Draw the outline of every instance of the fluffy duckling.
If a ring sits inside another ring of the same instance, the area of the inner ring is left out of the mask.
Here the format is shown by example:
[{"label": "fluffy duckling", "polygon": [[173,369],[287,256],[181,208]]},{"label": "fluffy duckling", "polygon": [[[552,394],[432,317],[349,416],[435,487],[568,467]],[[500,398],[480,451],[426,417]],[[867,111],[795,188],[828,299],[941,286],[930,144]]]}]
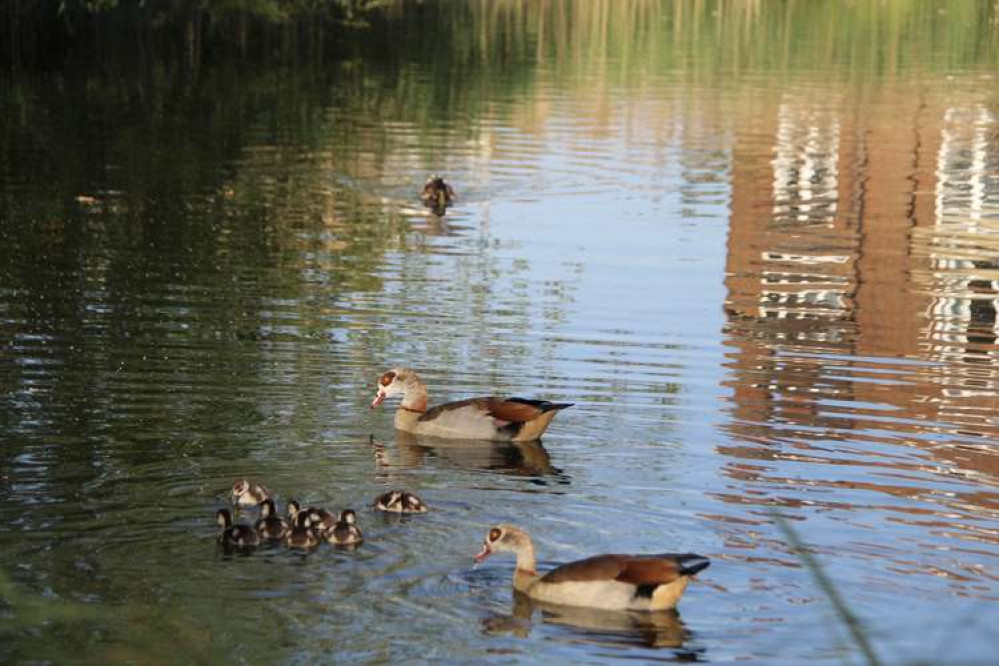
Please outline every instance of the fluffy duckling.
[{"label": "fluffy duckling", "polygon": [[256,522],[254,527],[261,538],[275,540],[279,540],[284,538],[290,529],[289,523],[279,516],[274,503],[272,499],[268,498],[262,502],[260,517]]},{"label": "fluffy duckling", "polygon": [[267,488],[260,484],[252,483],[245,479],[240,479],[235,482],[231,490],[231,500],[233,504],[238,507],[252,507],[260,505],[263,501],[271,497],[271,493]]},{"label": "fluffy duckling", "polygon": [[311,507],[306,511],[309,511],[309,525],[314,529],[321,533],[325,532],[335,526],[337,522],[337,515],[333,512],[320,508]]},{"label": "fluffy duckling", "polygon": [[420,197],[426,206],[433,209],[437,215],[443,215],[447,208],[457,197],[452,187],[444,181],[441,177],[434,175],[429,178],[424,185],[420,193]]},{"label": "fluffy duckling", "polygon": [[600,555],[562,565],[541,576],[537,571],[532,539],[525,531],[511,525],[498,525],[489,530],[481,551],[474,559],[479,563],[494,552],[510,552],[516,554],[516,566],[512,584],[517,591],[540,601],[569,606],[584,606],[609,610],[660,611],[675,608],[691,577],[709,566],[708,558],[694,554],[629,555],[612,554]]},{"label": "fluffy duckling", "polygon": [[328,542],[335,545],[353,545],[360,544],[363,540],[363,536],[356,524],[356,514],[352,509],[348,509],[341,512],[339,521],[330,529],[325,533],[325,537]]},{"label": "fluffy duckling", "polygon": [[219,544],[226,548],[248,549],[259,545],[259,538],[257,532],[252,528],[244,524],[233,525],[231,512],[227,509],[219,509],[216,514],[216,522],[222,530],[218,537]]},{"label": "fluffy duckling", "polygon": [[288,521],[291,526],[294,526],[297,522],[297,517],[301,510],[301,504],[296,500],[290,500],[286,506],[286,510],[288,517]]},{"label": "fluffy duckling", "polygon": [[288,503],[287,510],[291,523],[294,524],[300,520],[304,522],[304,526],[323,532],[329,529],[335,525],[337,521],[336,514],[325,509],[314,507],[309,507],[302,509],[300,504],[296,500],[292,500]]},{"label": "fluffy duckling", "polygon": [[416,495],[406,491],[394,490],[383,494],[375,500],[374,507],[378,510],[386,512],[399,513],[425,513],[429,510],[424,502]]},{"label": "fluffy duckling", "polygon": [[304,511],[300,511],[298,515],[298,519],[285,535],[285,543],[288,547],[300,549],[312,549],[319,545],[320,541],[320,536],[315,530],[307,525],[306,515]]}]

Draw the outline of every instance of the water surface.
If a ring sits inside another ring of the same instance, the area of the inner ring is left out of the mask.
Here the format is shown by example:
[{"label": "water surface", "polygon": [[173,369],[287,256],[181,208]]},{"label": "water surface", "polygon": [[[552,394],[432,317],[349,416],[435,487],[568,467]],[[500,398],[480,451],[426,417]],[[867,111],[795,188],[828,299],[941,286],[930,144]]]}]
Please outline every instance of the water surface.
[{"label": "water surface", "polygon": [[[516,3],[430,5],[388,12],[383,21],[345,37],[348,55],[298,63],[156,62],[140,73],[88,66],[4,75],[0,146],[0,660],[262,661],[676,660],[839,663],[860,657],[822,590],[773,520],[778,511],[815,553],[887,662],[977,662],[995,653],[999,568],[999,345],[999,128],[994,9],[983,3],[888,2],[884,8],[682,2],[668,5],[558,2],[527,8]],[[496,522],[516,522],[534,534],[543,567],[600,552],[693,551],[714,562],[687,591],[678,614],[647,616],[535,607],[511,595],[512,559],[471,565],[486,530]],[[393,432],[391,409],[368,410],[379,373],[400,364],[420,369],[435,400],[506,393],[574,402],[537,445],[416,440]],[[243,475],[265,482],[279,498],[358,509],[366,543],[355,551],[262,549],[246,557],[216,552],[213,516],[228,485]],[[386,518],[370,510],[371,498],[392,486],[416,490],[434,509],[424,517]],[[432,171],[453,181],[461,199],[442,219],[427,213],[415,194]]]}]

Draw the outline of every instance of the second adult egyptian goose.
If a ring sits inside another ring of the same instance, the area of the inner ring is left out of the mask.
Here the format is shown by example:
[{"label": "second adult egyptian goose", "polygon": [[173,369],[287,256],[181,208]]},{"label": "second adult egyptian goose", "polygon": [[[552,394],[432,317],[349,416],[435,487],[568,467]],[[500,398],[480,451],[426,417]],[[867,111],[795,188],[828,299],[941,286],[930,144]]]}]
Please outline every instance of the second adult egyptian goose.
[{"label": "second adult egyptian goose", "polygon": [[537,573],[533,542],[526,532],[511,525],[498,525],[489,530],[481,552],[474,559],[479,563],[494,552],[513,552],[517,557],[513,581],[514,589],[540,601],[571,606],[583,606],[613,610],[659,611],[675,608],[691,577],[709,566],[708,558],[693,554],[627,555],[612,554],[600,555],[562,565],[543,575]]},{"label": "second adult egyptian goose", "polygon": [[479,439],[507,441],[532,441],[540,438],[558,411],[570,407],[573,403],[556,403],[518,398],[481,397],[446,403],[427,409],[427,387],[412,369],[398,368],[383,373],[379,379],[377,393],[371,406],[376,408],[386,397],[402,394],[403,398],[395,417],[395,428],[420,435],[448,438]]}]

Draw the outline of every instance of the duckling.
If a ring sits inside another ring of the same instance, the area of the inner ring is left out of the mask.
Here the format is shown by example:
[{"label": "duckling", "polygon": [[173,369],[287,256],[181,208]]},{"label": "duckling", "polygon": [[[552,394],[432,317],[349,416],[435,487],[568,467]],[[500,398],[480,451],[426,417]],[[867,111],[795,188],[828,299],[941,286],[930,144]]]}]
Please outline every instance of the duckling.
[{"label": "duckling", "polygon": [[337,522],[337,515],[325,509],[314,507],[309,507],[302,509],[300,503],[294,499],[288,502],[287,511],[291,523],[294,524],[301,518],[305,523],[304,527],[310,527],[322,532],[332,527]]},{"label": "duckling", "polygon": [[267,499],[271,497],[271,493],[267,488],[260,484],[252,483],[245,479],[240,479],[235,482],[231,490],[231,500],[233,504],[238,507],[252,507],[257,506]]},{"label": "duckling", "polygon": [[306,515],[304,511],[300,511],[296,523],[287,532],[285,536],[285,543],[288,547],[302,549],[312,549],[319,545],[320,541],[320,536],[315,530],[307,525]]},{"label": "duckling", "polygon": [[311,507],[307,510],[309,514],[308,520],[311,527],[321,533],[325,532],[335,526],[337,522],[337,515],[334,513],[322,508]]},{"label": "duckling", "polygon": [[406,491],[394,490],[386,493],[376,498],[374,506],[377,510],[396,513],[426,513],[428,509],[427,505],[416,495]]},{"label": "duckling", "polygon": [[291,526],[294,526],[297,522],[298,515],[301,511],[301,506],[299,502],[293,499],[288,502],[286,506],[286,510],[288,517],[288,521]]},{"label": "duckling", "polygon": [[328,542],[335,545],[353,545],[360,544],[363,540],[363,536],[356,524],[356,512],[348,508],[341,513],[339,521],[330,529],[325,532],[325,537]]},{"label": "duckling", "polygon": [[433,175],[425,183],[420,193],[420,197],[426,206],[433,209],[435,213],[440,216],[445,214],[446,209],[457,197],[452,187],[448,184],[439,176]]},{"label": "duckling", "polygon": [[273,499],[268,498],[262,502],[260,517],[256,522],[254,527],[261,538],[267,539],[278,540],[284,538],[287,533],[290,529],[289,523],[279,516],[278,517]]},{"label": "duckling", "polygon": [[222,531],[218,536],[218,543],[225,548],[251,549],[259,544],[258,534],[249,526],[241,524],[233,525],[231,512],[227,509],[219,509],[216,514],[216,521]]}]

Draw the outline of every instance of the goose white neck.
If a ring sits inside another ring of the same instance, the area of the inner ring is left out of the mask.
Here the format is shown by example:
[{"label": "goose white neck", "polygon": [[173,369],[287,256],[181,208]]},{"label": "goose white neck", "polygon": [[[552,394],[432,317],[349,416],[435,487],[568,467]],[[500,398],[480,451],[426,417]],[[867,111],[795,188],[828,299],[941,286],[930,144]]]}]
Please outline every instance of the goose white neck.
[{"label": "goose white neck", "polygon": [[536,567],[536,561],[533,543],[530,537],[525,533],[516,551],[516,567],[518,571],[533,576],[537,576]]},{"label": "goose white neck", "polygon": [[404,395],[400,407],[402,409],[421,413],[427,411],[427,392],[425,384],[413,373],[409,373],[405,378],[403,384]]}]

